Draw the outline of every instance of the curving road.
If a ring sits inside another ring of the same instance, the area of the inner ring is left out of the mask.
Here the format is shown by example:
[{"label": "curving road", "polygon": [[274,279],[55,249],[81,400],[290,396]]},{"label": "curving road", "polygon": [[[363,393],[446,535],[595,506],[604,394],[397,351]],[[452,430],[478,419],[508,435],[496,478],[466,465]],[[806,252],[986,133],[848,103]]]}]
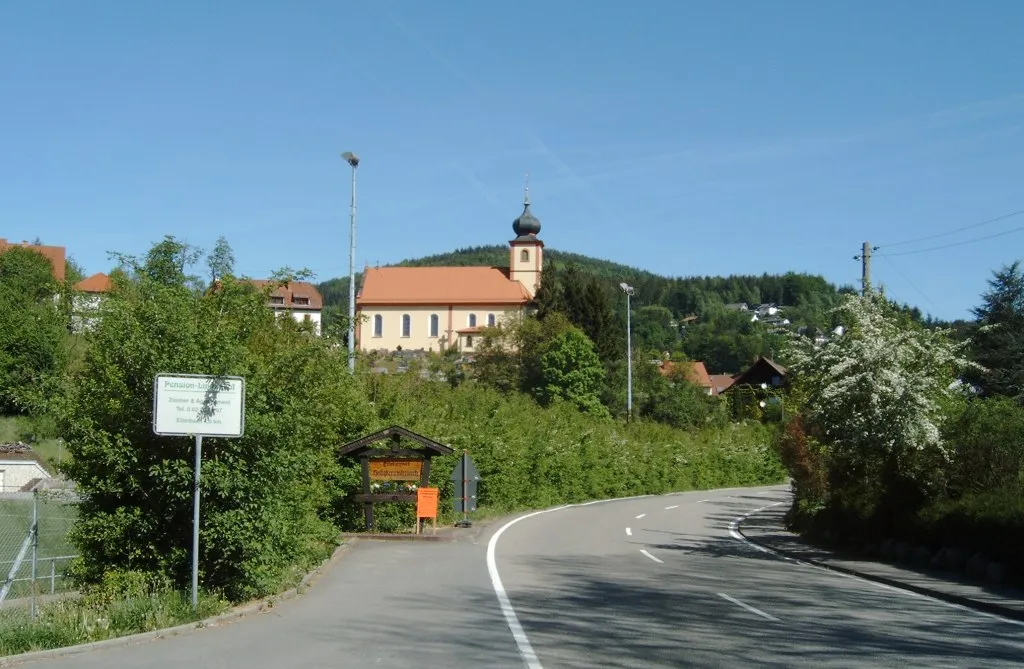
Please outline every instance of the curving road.
[{"label": "curving road", "polygon": [[975,667],[1021,666],[1024,656],[1024,626],[855,578],[780,559],[757,549],[732,535],[730,527],[738,517],[764,506],[789,501],[788,491],[779,487],[651,497],[566,508],[530,517],[507,527],[495,543],[495,567],[523,632],[519,645],[530,667],[878,667],[882,666]]},{"label": "curving road", "polygon": [[1024,654],[1024,629],[1022,625],[774,557],[733,536],[729,526],[744,513],[789,499],[784,487],[689,493],[595,503],[529,514],[449,543],[360,542],[329,569],[309,592],[266,613],[172,638],[27,663],[31,669],[172,668],[248,669],[312,667],[528,667],[877,667],[881,666],[984,667],[1019,666]]}]

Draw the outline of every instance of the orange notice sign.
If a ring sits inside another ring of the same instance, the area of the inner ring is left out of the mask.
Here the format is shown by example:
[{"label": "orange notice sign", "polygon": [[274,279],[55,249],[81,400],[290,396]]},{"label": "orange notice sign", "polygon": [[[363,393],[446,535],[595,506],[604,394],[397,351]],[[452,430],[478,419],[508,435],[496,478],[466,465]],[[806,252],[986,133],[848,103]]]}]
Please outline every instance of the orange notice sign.
[{"label": "orange notice sign", "polygon": [[414,481],[421,479],[422,466],[423,462],[419,460],[370,460],[369,465],[370,480],[387,481]]},{"label": "orange notice sign", "polygon": [[417,489],[417,518],[436,518],[437,516],[439,493],[439,489],[435,487],[426,487]]}]

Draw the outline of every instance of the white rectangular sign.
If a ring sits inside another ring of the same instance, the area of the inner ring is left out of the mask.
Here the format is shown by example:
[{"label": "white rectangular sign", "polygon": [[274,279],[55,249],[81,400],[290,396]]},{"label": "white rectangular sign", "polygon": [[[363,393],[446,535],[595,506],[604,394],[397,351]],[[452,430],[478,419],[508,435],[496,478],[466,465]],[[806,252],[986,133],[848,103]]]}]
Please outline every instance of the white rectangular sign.
[{"label": "white rectangular sign", "polygon": [[179,375],[159,374],[154,379],[153,428],[155,434],[165,436],[241,437],[244,431],[245,381],[240,377],[224,377],[197,375]]}]

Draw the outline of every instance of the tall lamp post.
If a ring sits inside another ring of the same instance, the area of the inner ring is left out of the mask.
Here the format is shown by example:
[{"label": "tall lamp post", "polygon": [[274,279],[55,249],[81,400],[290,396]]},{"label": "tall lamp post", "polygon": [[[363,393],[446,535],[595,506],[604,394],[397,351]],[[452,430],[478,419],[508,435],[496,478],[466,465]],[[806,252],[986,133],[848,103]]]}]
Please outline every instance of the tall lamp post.
[{"label": "tall lamp post", "polygon": [[356,222],[356,169],[359,164],[359,159],[353,152],[345,152],[340,155],[351,167],[350,225],[349,272],[348,336],[348,366],[350,374],[354,374],[355,368],[355,244]]},{"label": "tall lamp post", "polygon": [[627,422],[630,422],[632,418],[632,360],[631,337],[631,317],[630,298],[634,293],[633,287],[624,282],[619,285],[626,295],[627,317]]}]

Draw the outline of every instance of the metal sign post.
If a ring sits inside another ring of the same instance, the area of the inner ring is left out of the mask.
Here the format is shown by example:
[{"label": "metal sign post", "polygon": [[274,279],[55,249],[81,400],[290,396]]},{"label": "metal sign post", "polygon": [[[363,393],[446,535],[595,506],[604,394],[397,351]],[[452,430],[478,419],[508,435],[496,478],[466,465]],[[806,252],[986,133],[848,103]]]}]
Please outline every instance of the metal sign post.
[{"label": "metal sign post", "polygon": [[195,456],[193,494],[193,523],[191,581],[191,599],[193,608],[198,608],[200,510],[200,491],[203,437],[236,438],[244,435],[245,380],[241,377],[158,374],[154,379],[153,424],[154,433],[160,436],[187,436],[195,438]]},{"label": "metal sign post", "polygon": [[195,438],[195,456],[193,498],[193,526],[192,549],[191,582],[191,600],[193,608],[198,608],[198,582],[199,560],[199,535],[200,513],[200,489],[202,446],[203,436],[198,434]]},{"label": "metal sign post", "polygon": [[452,474],[451,479],[456,485],[456,494],[454,499],[455,511],[463,513],[463,518],[456,523],[456,527],[471,527],[472,523],[468,518],[468,512],[477,510],[477,482],[481,479],[467,451],[464,452]]}]

